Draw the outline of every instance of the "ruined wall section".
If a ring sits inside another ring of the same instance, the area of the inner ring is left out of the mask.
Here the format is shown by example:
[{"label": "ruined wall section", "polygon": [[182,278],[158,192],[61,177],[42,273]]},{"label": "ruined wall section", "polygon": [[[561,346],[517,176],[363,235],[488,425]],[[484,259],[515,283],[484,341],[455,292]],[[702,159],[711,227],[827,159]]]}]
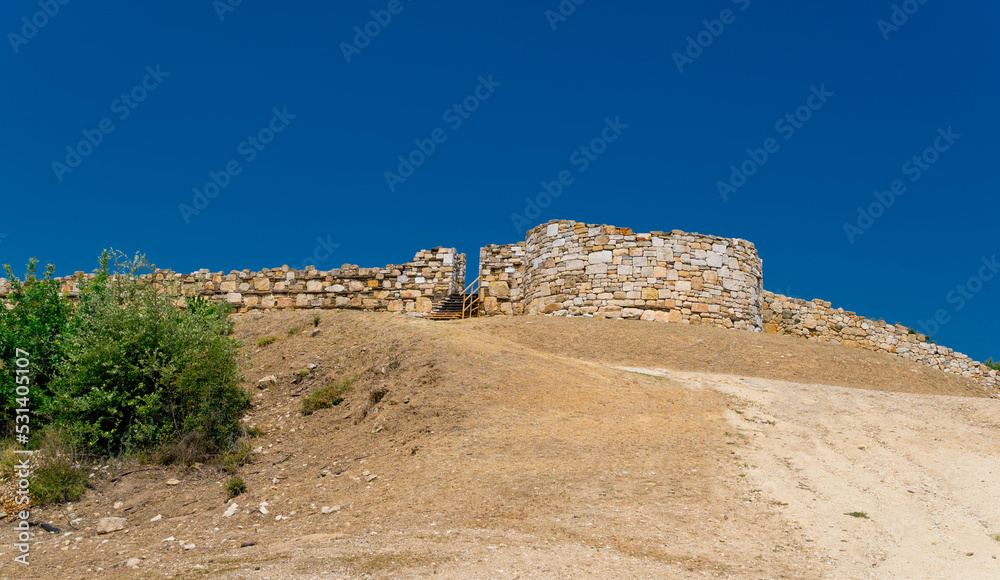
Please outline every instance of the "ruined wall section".
[{"label": "ruined wall section", "polygon": [[524,285],[527,265],[525,243],[520,242],[516,244],[502,245],[489,245],[482,248],[480,254],[480,283],[482,290],[484,315],[523,315]]},{"label": "ruined wall section", "polygon": [[[230,303],[238,313],[252,310],[338,308],[425,314],[431,311],[433,301],[463,289],[466,257],[455,249],[439,247],[418,252],[412,261],[398,265],[388,265],[383,268],[367,268],[346,264],[340,268],[327,271],[319,271],[310,266],[304,270],[291,269],[286,266],[254,272],[248,270],[213,273],[205,269],[187,275],[160,269],[141,277],[169,292],[181,294],[180,305],[190,297],[200,296],[206,300]],[[59,279],[63,294],[71,298],[78,296],[83,278],[93,278],[93,274],[78,272],[73,276]],[[0,298],[9,291],[9,284],[0,279]]]},{"label": "ruined wall section", "polygon": [[884,320],[874,321],[841,308],[833,309],[831,303],[819,299],[808,301],[765,292],[764,303],[763,329],[766,333],[791,335],[806,339],[885,352],[936,368],[944,372],[959,374],[992,389],[1000,385],[1000,372],[949,348],[928,342],[926,336],[901,325],[887,324]]}]

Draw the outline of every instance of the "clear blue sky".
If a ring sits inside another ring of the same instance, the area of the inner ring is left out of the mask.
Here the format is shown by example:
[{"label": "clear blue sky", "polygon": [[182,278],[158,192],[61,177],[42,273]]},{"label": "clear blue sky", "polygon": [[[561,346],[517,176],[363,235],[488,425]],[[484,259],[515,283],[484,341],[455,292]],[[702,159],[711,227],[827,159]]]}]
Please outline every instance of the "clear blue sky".
[{"label": "clear blue sky", "polygon": [[[997,229],[999,7],[993,1],[899,2],[868,0],[810,3],[717,0],[700,3],[572,1],[544,1],[474,2],[413,0],[358,2],[177,1],[88,3],[78,0],[7,0],[0,5],[2,106],[0,261],[20,266],[31,256],[56,264],[60,274],[93,269],[102,247],[145,252],[157,265],[185,272],[302,265],[323,239],[333,252],[316,265],[325,270],[346,262],[369,266],[405,262],[420,248],[455,245],[476,263],[481,245],[523,240],[518,227],[556,218],[632,227],[638,231],[681,229],[752,240],[764,258],[766,288],[808,299],[819,297],[868,316],[915,325],[942,310],[948,320],[933,337],[978,359],[1000,355],[1000,277],[981,267],[1000,251]],[[569,183],[547,208],[525,214],[525,205],[563,172]],[[857,216],[896,182],[897,196],[876,218]],[[410,172],[398,162],[418,147],[435,150]],[[209,186],[213,199],[192,199],[212,178],[226,187]],[[754,175],[732,175],[742,165]]]}]

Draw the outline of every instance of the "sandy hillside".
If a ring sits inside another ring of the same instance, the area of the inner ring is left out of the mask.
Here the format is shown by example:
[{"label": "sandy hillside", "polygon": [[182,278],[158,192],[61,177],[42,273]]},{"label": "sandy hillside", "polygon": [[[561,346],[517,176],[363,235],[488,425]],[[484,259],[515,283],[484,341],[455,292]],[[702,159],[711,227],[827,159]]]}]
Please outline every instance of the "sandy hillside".
[{"label": "sandy hillside", "polygon": [[[247,424],[262,429],[251,464],[240,469],[248,493],[228,501],[221,485],[229,475],[209,466],[112,465],[98,468],[83,502],[37,511],[39,519],[62,528],[62,534],[39,533],[30,568],[14,567],[9,525],[2,528],[0,576],[14,578],[165,578],[996,578],[1000,543],[990,537],[1000,532],[997,446],[1000,402],[968,382],[886,355],[775,336],[662,323],[533,317],[434,323],[396,315],[325,311],[314,337],[311,312],[246,315],[239,324],[247,383],[256,396]],[[304,417],[298,412],[303,396],[333,380],[357,377],[344,404]],[[126,529],[99,536],[94,527],[105,515],[127,518]],[[257,389],[257,379],[274,374],[278,385]],[[275,343],[257,348],[261,336],[277,336]]]}]

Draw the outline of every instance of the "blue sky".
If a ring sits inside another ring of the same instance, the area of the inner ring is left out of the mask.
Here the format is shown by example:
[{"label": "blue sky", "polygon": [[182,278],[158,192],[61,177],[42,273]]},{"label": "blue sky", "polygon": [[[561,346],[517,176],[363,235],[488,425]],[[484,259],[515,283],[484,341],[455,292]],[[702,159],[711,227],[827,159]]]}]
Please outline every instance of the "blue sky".
[{"label": "blue sky", "polygon": [[[613,224],[641,231],[678,229],[753,240],[764,260],[766,288],[918,327],[940,316],[936,340],[979,359],[1000,355],[1000,280],[987,265],[1000,250],[997,233],[998,25],[1000,7],[985,1],[786,3],[720,0],[696,3],[385,1],[268,3],[197,0],[158,3],[7,0],[0,7],[0,28],[6,41],[0,52],[0,185],[0,261],[20,266],[31,256],[56,264],[60,274],[93,269],[102,247],[144,252],[159,266],[185,272],[301,265],[324,246],[334,249],[316,265],[325,270],[347,262],[370,267],[407,261],[419,248],[454,245],[476,262],[481,245],[518,241],[524,228],[553,218]],[[561,172],[568,185],[545,208],[529,209],[527,200],[545,202],[543,181],[553,190]],[[418,163],[401,168],[400,155]]]}]

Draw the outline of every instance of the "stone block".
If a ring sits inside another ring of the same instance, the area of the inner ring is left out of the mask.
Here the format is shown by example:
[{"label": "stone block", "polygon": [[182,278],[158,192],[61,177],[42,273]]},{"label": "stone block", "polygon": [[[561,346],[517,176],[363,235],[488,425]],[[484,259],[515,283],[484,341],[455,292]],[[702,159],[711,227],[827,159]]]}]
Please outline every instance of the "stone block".
[{"label": "stone block", "polygon": [[603,251],[591,252],[588,256],[588,262],[591,264],[604,264],[611,263],[613,256],[612,251],[606,250],[601,250]]},{"label": "stone block", "polygon": [[499,297],[506,298],[510,296],[510,288],[507,282],[500,281],[494,282],[489,285],[489,295],[493,297]]}]

